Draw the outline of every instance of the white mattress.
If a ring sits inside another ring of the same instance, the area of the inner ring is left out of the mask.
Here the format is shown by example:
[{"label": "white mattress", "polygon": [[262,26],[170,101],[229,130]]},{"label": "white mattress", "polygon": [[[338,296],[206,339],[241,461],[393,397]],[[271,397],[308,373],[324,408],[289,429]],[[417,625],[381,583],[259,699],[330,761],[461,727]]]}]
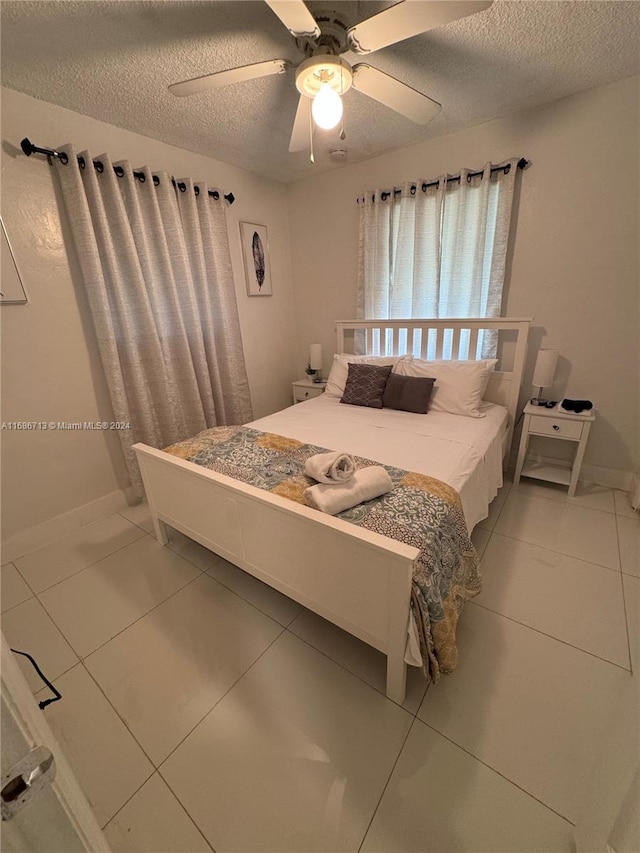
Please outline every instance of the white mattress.
[{"label": "white mattress", "polygon": [[435,477],[451,485],[460,494],[469,533],[477,523],[488,515],[488,507],[502,484],[502,443],[508,419],[507,409],[490,403],[482,403],[483,418],[474,418],[438,412],[421,415],[387,409],[380,410],[341,404],[338,398],[322,395],[247,424],[259,430],[279,434],[330,449],[362,456],[387,464]]}]

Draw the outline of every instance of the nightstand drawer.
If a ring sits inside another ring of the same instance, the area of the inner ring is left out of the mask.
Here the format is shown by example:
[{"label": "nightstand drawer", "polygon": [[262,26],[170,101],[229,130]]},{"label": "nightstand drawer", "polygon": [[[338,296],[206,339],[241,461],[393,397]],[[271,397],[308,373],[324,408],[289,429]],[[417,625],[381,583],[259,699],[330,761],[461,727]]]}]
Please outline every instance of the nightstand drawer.
[{"label": "nightstand drawer", "polygon": [[309,389],[295,388],[295,398],[296,402],[301,402],[307,399],[318,396],[323,392],[313,389]]},{"label": "nightstand drawer", "polygon": [[326,386],[326,382],[322,382],[316,383],[306,379],[302,379],[292,383],[293,401],[294,404],[305,401],[323,394]]},{"label": "nightstand drawer", "polygon": [[580,440],[583,428],[583,423],[576,421],[563,418],[555,419],[551,417],[539,416],[533,415],[530,421],[529,432],[541,435],[546,435],[571,439]]}]

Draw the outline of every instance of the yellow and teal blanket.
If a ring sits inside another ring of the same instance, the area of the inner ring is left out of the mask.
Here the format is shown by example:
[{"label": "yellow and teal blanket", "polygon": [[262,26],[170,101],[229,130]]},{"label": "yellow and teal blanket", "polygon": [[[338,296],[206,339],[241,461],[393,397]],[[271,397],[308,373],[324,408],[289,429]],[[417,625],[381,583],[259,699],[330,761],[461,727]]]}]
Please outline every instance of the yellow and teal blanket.
[{"label": "yellow and teal blanket", "polygon": [[[459,495],[452,487],[434,478],[385,465],[394,485],[393,491],[340,513],[336,517],[417,548],[420,552],[413,571],[411,605],[419,633],[425,676],[436,683],[441,672],[450,672],[456,667],[458,655],[455,638],[457,622],[464,602],[478,594],[481,588],[477,554],[469,538]],[[304,490],[315,482],[303,473],[306,459],[327,449],[286,437],[240,426],[207,429],[193,438],[165,448],[166,452],[282,497],[304,504]],[[361,457],[355,457],[357,468],[381,464]]]}]

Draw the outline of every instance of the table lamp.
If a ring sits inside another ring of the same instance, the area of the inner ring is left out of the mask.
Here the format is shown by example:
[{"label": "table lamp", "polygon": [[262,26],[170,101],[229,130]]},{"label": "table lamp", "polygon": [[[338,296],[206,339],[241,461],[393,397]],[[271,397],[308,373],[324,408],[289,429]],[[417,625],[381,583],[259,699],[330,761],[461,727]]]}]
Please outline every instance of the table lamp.
[{"label": "table lamp", "polygon": [[555,406],[556,402],[544,399],[542,396],[543,389],[553,385],[558,357],[558,350],[550,348],[541,348],[538,353],[535,366],[532,382],[533,386],[538,387],[538,396],[531,399],[531,404],[551,408]]},{"label": "table lamp", "polygon": [[309,357],[309,364],[311,369],[315,371],[314,383],[319,383],[323,381],[322,376],[323,360],[322,345],[318,343],[310,344]]}]

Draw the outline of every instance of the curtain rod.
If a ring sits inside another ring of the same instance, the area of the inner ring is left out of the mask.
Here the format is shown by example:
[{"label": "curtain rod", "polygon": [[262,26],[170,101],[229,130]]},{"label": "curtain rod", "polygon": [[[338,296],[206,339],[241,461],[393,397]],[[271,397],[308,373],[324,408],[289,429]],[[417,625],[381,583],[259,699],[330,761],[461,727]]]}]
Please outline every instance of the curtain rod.
[{"label": "curtain rod", "polygon": [[[500,166],[492,167],[490,171],[492,173],[502,171],[507,175],[512,165],[509,163],[504,166]],[[421,189],[424,193],[429,187],[438,186],[440,182],[440,179],[421,183]],[[458,174],[452,176],[448,176],[444,179],[446,183],[454,183],[460,181],[462,175]],[[517,164],[518,169],[524,169],[530,162],[524,158],[520,158]],[[483,175],[485,170],[473,171],[468,173],[467,179]],[[391,191],[384,191],[380,193],[381,201],[385,201],[391,193]],[[403,193],[401,188],[394,188],[393,193],[395,195]],[[417,184],[412,184],[411,189],[412,196],[416,192]],[[356,199],[358,204],[363,203],[365,199],[365,195]],[[375,194],[372,194],[372,201],[375,201]]]},{"label": "curtain rod", "polygon": [[[37,153],[46,155],[50,165],[53,158],[58,158],[65,166],[68,162],[68,155],[64,152],[59,152],[55,150],[35,146],[28,138],[24,138],[21,142],[21,146],[23,153],[27,156]],[[186,192],[186,184],[183,182],[177,182],[172,177],[172,184],[182,192]],[[146,176],[144,172],[134,170],[132,175],[142,182],[146,181]],[[104,164],[98,160],[92,161],[95,168],[100,173],[104,171]],[[113,169],[118,178],[124,176],[124,169],[120,166],[114,166]],[[232,192],[224,195],[224,199],[230,204],[233,204],[235,197]],[[221,194],[216,190],[209,190],[207,194],[217,200]],[[86,164],[85,160],[82,156],[78,156],[77,159],[79,166],[84,169]],[[160,184],[160,179],[157,175],[153,175],[153,182],[156,186]],[[196,196],[201,192],[197,185],[194,187]]]}]

